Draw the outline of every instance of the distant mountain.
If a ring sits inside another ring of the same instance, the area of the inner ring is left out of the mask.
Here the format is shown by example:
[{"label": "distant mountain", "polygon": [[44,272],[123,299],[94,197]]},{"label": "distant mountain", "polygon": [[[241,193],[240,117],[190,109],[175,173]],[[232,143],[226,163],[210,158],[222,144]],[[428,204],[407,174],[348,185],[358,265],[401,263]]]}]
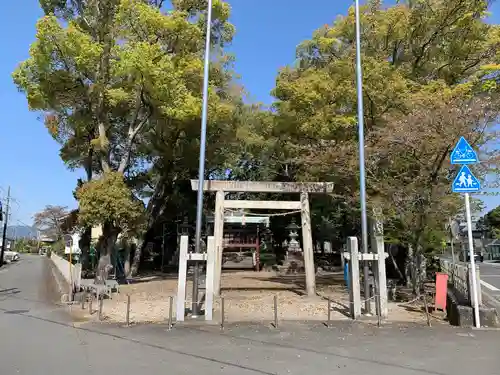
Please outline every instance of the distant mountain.
[{"label": "distant mountain", "polygon": [[28,226],[18,225],[14,225],[16,226],[9,226],[7,229],[7,238],[14,239],[26,238],[31,239],[37,238],[37,232],[35,228]]}]

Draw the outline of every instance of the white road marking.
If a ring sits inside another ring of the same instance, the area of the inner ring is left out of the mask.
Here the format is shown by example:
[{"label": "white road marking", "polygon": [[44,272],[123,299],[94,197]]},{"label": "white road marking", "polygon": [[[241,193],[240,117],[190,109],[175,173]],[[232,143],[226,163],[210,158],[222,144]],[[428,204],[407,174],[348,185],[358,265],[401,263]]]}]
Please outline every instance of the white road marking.
[{"label": "white road marking", "polygon": [[481,263],[488,266],[499,267],[500,267],[500,263],[497,263],[485,261],[486,262]]},{"label": "white road marking", "polygon": [[499,289],[496,287],[488,283],[483,280],[480,280],[480,283],[484,286],[492,291],[500,291],[500,289]]}]

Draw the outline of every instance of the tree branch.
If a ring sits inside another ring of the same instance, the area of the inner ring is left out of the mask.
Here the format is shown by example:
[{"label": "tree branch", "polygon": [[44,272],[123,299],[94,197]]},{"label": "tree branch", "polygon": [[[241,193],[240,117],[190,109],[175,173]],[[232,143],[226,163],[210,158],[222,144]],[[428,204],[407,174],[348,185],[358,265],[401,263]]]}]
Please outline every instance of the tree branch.
[{"label": "tree branch", "polygon": [[128,135],[124,149],[124,153],[122,157],[117,171],[123,174],[129,165],[132,149],[133,144],[138,133],[143,129],[145,125],[149,120],[152,114],[152,109],[148,104],[147,107],[148,107],[147,112],[144,117],[140,122],[137,122],[141,109],[146,102],[143,90],[142,85],[139,91],[138,89],[138,93],[136,101],[136,106],[132,120],[128,131]]}]

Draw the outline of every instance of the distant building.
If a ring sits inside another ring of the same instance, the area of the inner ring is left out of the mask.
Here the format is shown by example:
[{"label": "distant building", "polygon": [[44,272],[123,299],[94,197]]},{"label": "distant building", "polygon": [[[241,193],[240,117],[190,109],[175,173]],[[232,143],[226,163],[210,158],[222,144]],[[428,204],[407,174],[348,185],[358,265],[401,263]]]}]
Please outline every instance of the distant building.
[{"label": "distant building", "polygon": [[[471,225],[473,241],[474,250],[484,255],[484,260],[492,259],[492,254],[490,254],[492,247],[487,247],[494,239],[488,238],[489,234],[487,229],[481,225],[481,217],[476,215],[471,215]],[[454,242],[461,251],[465,252],[469,252],[468,237],[468,232],[467,221],[464,215],[458,215],[455,219],[458,224],[458,231],[457,236]]]},{"label": "distant building", "polygon": [[49,236],[40,234],[38,237],[38,241],[39,241],[48,245],[51,244],[55,243],[58,240],[54,238]]},{"label": "distant building", "polygon": [[500,260],[500,239],[497,239],[489,241],[488,242],[485,246],[487,257],[485,257],[485,259],[492,260]]}]

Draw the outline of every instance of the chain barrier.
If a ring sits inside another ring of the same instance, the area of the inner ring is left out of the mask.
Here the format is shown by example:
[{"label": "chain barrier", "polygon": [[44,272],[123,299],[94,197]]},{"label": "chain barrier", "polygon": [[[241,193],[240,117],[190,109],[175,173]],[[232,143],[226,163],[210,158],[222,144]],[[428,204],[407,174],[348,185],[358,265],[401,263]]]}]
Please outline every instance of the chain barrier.
[{"label": "chain barrier", "polygon": [[[380,296],[378,295],[373,295],[373,296],[367,299],[362,299],[360,300],[360,304],[362,304],[366,302],[372,301],[372,300],[376,301],[376,299]],[[333,302],[339,304],[344,304],[344,303],[348,305],[353,305],[354,303],[355,302],[345,301],[337,302],[333,300],[329,299]],[[329,298],[327,297],[326,297],[327,299]]]},{"label": "chain barrier", "polygon": [[422,298],[422,296],[417,296],[417,297],[411,300],[412,301],[403,302],[399,303],[400,306],[404,306],[409,305],[407,306],[414,304],[414,303]]},{"label": "chain barrier", "polygon": [[[400,307],[409,306],[413,305],[420,300],[423,300],[424,306],[428,326],[431,326],[430,317],[431,317],[437,320],[442,320],[441,318],[430,313],[427,299],[428,295],[420,295],[409,301],[405,302],[398,303]],[[360,305],[373,300],[377,302],[380,297],[377,293],[371,297],[367,299],[360,299]],[[354,302],[348,301],[344,301],[338,302],[330,299],[328,300],[334,303],[345,307],[350,306],[354,304]],[[380,320],[379,323],[380,326]]]},{"label": "chain barrier", "polygon": [[[400,303],[398,305],[403,307],[413,305],[419,301],[423,300],[424,304],[428,327],[431,326],[431,317],[437,320],[441,320],[441,318],[434,315],[429,312],[427,297],[427,295],[420,295],[409,301]],[[223,330],[227,319],[226,314],[227,301],[230,305],[233,300],[228,300],[224,297],[221,297],[214,299],[214,305],[219,307],[219,315],[221,330]],[[341,300],[337,301],[325,296],[326,301],[328,305],[327,312],[327,319],[325,325],[329,328],[331,321],[331,312],[333,304],[347,308],[355,303],[354,302]],[[268,318],[272,318],[272,325],[276,328],[278,327],[279,315],[278,311],[279,307],[278,299],[278,295],[273,295],[272,299],[269,303],[273,315]],[[168,299],[169,306],[168,313],[168,329],[170,330],[174,326],[175,314],[175,306],[174,302],[175,296],[169,296]],[[131,304],[130,295],[127,295],[126,306],[126,319],[125,326],[131,326],[130,316]],[[376,294],[366,299],[361,299],[359,303],[362,304],[373,301],[378,303],[380,296]],[[183,302],[185,306],[192,306],[193,300],[187,299]],[[195,302],[200,305],[206,302],[205,298],[202,298]],[[378,326],[381,327],[381,318],[378,314]],[[92,300],[88,299],[89,307],[92,308],[91,306]]]}]

